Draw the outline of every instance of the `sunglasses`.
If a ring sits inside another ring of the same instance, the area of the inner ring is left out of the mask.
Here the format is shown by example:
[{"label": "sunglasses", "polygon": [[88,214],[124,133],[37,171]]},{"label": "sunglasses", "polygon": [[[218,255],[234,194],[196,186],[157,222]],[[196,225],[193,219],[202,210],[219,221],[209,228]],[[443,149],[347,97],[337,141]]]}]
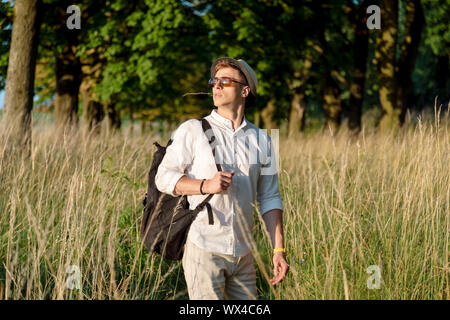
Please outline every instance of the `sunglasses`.
[{"label": "sunglasses", "polygon": [[210,78],[208,82],[209,87],[214,87],[218,82],[221,86],[225,87],[229,87],[234,86],[234,83],[242,84],[243,85],[248,85],[230,78]]}]

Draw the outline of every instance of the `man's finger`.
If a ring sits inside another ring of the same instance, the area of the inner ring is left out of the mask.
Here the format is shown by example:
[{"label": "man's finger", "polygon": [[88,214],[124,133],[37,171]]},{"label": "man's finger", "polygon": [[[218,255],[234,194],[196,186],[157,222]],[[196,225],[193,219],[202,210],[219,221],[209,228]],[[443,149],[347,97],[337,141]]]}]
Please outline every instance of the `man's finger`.
[{"label": "man's finger", "polygon": [[231,183],[232,180],[231,177],[223,176],[221,177],[221,181],[228,182],[226,183]]},{"label": "man's finger", "polygon": [[276,285],[280,283],[282,280],[283,279],[279,276],[275,277],[271,279],[271,283],[272,285]]},{"label": "man's finger", "polygon": [[281,282],[284,278],[285,275],[281,272],[279,273],[278,273],[276,277],[275,278],[275,279],[277,283]]},{"label": "man's finger", "polygon": [[228,176],[228,177],[232,177],[234,175],[234,171],[231,172],[227,172],[221,171],[221,175]]},{"label": "man's finger", "polygon": [[275,275],[271,280],[272,285],[275,285],[283,281],[287,273],[288,266],[285,264],[279,263],[274,270],[274,275]]},{"label": "man's finger", "polygon": [[284,277],[286,275],[289,268],[289,266],[285,263],[283,263],[280,267],[280,272],[283,276]]}]

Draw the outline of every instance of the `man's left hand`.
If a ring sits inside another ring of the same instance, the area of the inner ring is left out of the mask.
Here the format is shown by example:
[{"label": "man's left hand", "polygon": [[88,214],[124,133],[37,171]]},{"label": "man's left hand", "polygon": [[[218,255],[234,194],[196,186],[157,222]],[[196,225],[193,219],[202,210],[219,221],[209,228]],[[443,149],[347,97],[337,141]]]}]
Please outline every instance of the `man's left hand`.
[{"label": "man's left hand", "polygon": [[273,273],[274,271],[274,276],[270,281],[271,284],[275,286],[276,285],[283,281],[289,269],[289,266],[286,260],[286,257],[284,253],[280,252],[274,254],[273,259],[274,268]]}]

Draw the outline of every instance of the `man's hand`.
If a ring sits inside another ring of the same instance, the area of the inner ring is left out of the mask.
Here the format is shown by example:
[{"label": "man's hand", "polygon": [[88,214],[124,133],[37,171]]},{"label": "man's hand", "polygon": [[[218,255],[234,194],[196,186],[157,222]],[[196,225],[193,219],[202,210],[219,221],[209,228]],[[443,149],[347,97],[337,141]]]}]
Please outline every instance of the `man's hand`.
[{"label": "man's hand", "polygon": [[276,285],[283,281],[289,269],[289,266],[286,260],[285,254],[281,252],[278,252],[274,254],[273,258],[274,270],[273,268],[274,276],[270,281],[271,284],[275,286]]},{"label": "man's hand", "polygon": [[202,191],[205,193],[212,194],[220,193],[227,190],[230,185],[231,185],[232,177],[234,175],[234,171],[230,172],[228,172],[218,171],[212,179],[206,180],[203,185]]}]

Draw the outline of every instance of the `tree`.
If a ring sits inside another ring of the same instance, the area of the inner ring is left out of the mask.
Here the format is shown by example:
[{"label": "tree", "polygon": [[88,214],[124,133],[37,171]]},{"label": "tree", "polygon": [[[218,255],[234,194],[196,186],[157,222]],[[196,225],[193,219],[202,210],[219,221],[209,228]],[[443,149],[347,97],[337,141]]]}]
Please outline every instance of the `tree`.
[{"label": "tree", "polygon": [[[276,127],[278,121],[289,117],[290,121],[289,127],[291,132],[299,130],[304,122],[303,118],[306,108],[304,101],[305,91],[313,58],[312,50],[308,48],[306,35],[308,30],[312,29],[309,18],[311,12],[303,10],[306,2],[300,1],[293,3],[289,1],[243,1],[223,0],[209,2],[210,8],[204,16],[204,20],[209,29],[211,46],[215,59],[219,56],[229,56],[246,60],[255,70],[259,81],[258,96],[253,108],[255,115],[255,123],[261,117],[266,128],[270,129]],[[253,110],[246,110],[247,114]]]},{"label": "tree", "polygon": [[12,33],[10,54],[7,75],[5,98],[5,114],[4,119],[5,123],[10,130],[10,137],[14,143],[24,147],[27,152],[31,152],[31,112],[33,105],[34,87],[35,69],[41,12],[40,12],[42,4],[40,0],[16,0],[14,6],[14,12],[15,14]]},{"label": "tree", "polygon": [[[38,69],[42,73],[48,73],[53,79],[47,77],[42,79],[44,83],[40,83],[39,95],[46,99],[52,99],[54,106],[55,126],[61,130],[67,126],[78,125],[79,104],[80,88],[84,78],[91,75],[83,73],[83,66],[91,67],[90,63],[98,62],[80,55],[80,46],[87,41],[88,36],[100,23],[107,8],[97,1],[89,0],[79,1],[76,7],[72,7],[72,0],[45,0],[45,20],[41,29],[40,53],[39,60],[43,66]],[[69,28],[73,17],[79,13],[80,28]],[[82,97],[90,97],[91,93],[87,95],[83,93]]]},{"label": "tree", "polygon": [[81,63],[76,50],[81,32],[77,29],[69,29],[66,24],[67,16],[66,9],[72,4],[68,1],[59,2],[57,7],[54,11],[56,16],[54,28],[55,36],[58,40],[59,46],[54,46],[56,83],[55,108],[55,123],[57,127],[62,128],[69,126],[78,124],[78,111],[79,93],[82,77]]},{"label": "tree", "polygon": [[[399,0],[383,0],[381,3],[381,12],[383,19],[381,30],[377,39],[376,58],[378,67],[380,87],[379,91],[380,97],[380,101],[383,111],[383,115],[380,121],[380,127],[383,129],[400,127],[404,122],[406,111],[412,102],[412,75],[414,68],[422,32],[424,25],[424,16],[422,6],[420,0],[408,1],[404,2],[404,13],[400,16],[404,22],[401,26],[403,30],[399,35]],[[400,52],[397,59],[397,46],[399,46]],[[402,43],[398,43],[400,38]]]},{"label": "tree", "polygon": [[[100,101],[107,105],[114,105],[117,110],[127,113],[132,117],[136,115],[149,120],[166,118],[179,119],[191,113],[201,113],[201,106],[191,107],[182,96],[186,91],[191,91],[194,83],[199,83],[199,77],[205,78],[205,72],[209,69],[204,62],[209,60],[207,33],[200,18],[178,1],[137,1],[131,2],[115,0],[108,9],[108,18],[98,25],[97,31],[90,34],[88,43],[84,44],[83,53],[102,46],[104,62],[98,84],[94,87],[94,92]],[[197,81],[191,80],[194,74]],[[206,88],[206,78],[203,82]]]},{"label": "tree", "polygon": [[339,128],[341,123],[342,109],[342,102],[340,97],[341,93],[341,90],[337,82],[331,74],[331,69],[324,75],[322,96],[323,98],[323,107],[325,115],[326,121],[324,129],[329,130],[334,134]]},{"label": "tree", "polygon": [[403,40],[400,47],[400,55],[397,64],[397,81],[398,85],[397,106],[401,111],[399,117],[400,124],[404,123],[407,108],[412,106],[413,102],[413,90],[412,74],[414,69],[422,32],[423,31],[425,22],[423,8],[420,0],[415,0],[411,1],[405,1],[405,19],[403,36]]},{"label": "tree", "polygon": [[381,16],[383,17],[380,31],[377,39],[376,56],[379,78],[379,93],[380,101],[383,112],[383,116],[380,122],[380,127],[383,129],[399,126],[399,118],[401,111],[397,105],[397,81],[395,73],[396,59],[396,48],[398,29],[397,30],[398,12],[398,0],[381,0]]},{"label": "tree", "polygon": [[345,71],[349,67],[348,55],[340,54],[350,45],[347,38],[344,33],[346,28],[348,29],[345,13],[345,3],[341,1],[329,1],[328,3],[318,6],[317,2],[314,2],[313,7],[316,17],[317,42],[315,47],[320,59],[319,72],[322,79],[318,84],[321,88],[320,92],[322,99],[322,104],[325,117],[325,121],[324,130],[331,130],[332,134],[340,128],[343,112],[342,94],[343,87],[348,86],[348,80],[341,75],[341,71]]},{"label": "tree", "polygon": [[446,0],[422,0],[426,24],[424,33],[421,44],[416,66],[417,72],[413,75],[414,83],[414,88],[417,94],[416,98],[419,102],[417,109],[421,110],[427,102],[433,107],[437,96],[437,106],[441,105],[442,101],[447,106],[450,100],[450,93],[448,88],[450,88],[450,56],[450,29],[448,25],[448,12],[450,12],[450,2]]},{"label": "tree", "polygon": [[356,5],[354,1],[348,0],[347,5],[349,9],[349,16],[353,30],[354,37],[353,42],[353,58],[354,62],[352,80],[350,87],[349,109],[348,116],[349,119],[348,126],[350,130],[356,133],[360,131],[361,127],[361,122],[364,92],[365,88],[366,70],[368,55],[368,32],[366,24],[367,19],[366,10],[369,5],[373,3],[369,0],[365,0]]}]

